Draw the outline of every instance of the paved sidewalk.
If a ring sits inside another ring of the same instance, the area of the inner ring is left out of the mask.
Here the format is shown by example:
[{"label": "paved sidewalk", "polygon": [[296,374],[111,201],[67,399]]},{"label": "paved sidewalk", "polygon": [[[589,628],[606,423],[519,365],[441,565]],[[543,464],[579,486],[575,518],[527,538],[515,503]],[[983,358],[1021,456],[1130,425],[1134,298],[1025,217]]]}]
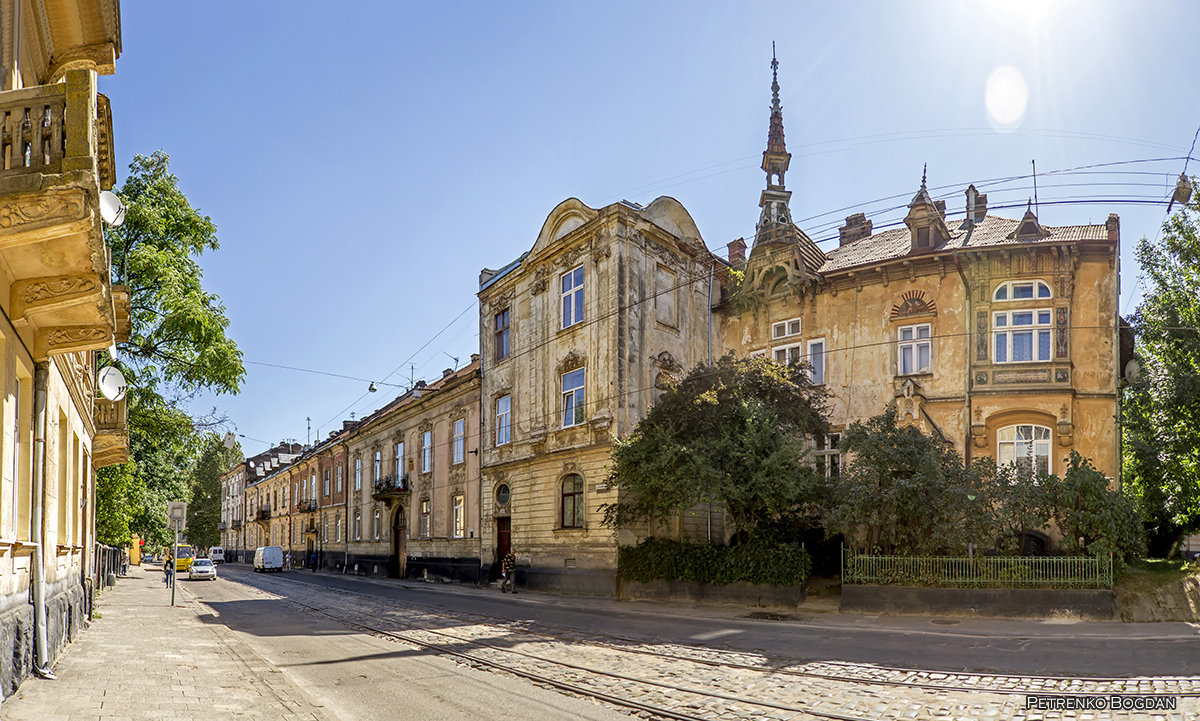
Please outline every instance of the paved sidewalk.
[{"label": "paved sidewalk", "polygon": [[97,608],[100,616],[66,650],[54,670],[58,680],[26,679],[16,695],[0,704],[0,719],[7,721],[131,721],[173,719],[242,719],[327,721],[333,717],[221,623],[205,622],[212,615],[190,597],[186,580],[178,585],[175,608],[170,607],[170,592],[162,586],[162,572],[149,567],[132,567],[128,575],[99,597]]}]

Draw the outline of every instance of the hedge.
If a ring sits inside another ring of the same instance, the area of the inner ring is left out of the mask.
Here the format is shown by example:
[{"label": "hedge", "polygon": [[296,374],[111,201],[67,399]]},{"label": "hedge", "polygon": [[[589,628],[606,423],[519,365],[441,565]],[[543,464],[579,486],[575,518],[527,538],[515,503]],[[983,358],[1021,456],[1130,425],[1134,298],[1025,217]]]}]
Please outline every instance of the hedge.
[{"label": "hedge", "polygon": [[701,543],[689,543],[666,539],[647,538],[634,546],[619,547],[618,572],[621,579],[636,582],[648,582],[659,579],[688,581],[718,585],[740,582],[779,586],[793,586],[805,582],[811,570],[811,558],[802,544],[784,544],[754,541],[730,547]]}]

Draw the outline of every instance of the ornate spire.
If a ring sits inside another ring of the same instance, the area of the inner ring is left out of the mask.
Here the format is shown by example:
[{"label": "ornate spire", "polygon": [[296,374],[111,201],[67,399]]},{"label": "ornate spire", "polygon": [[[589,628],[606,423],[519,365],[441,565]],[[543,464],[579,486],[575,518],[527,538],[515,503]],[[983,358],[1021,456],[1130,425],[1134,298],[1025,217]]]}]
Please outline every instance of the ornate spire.
[{"label": "ornate spire", "polygon": [[779,97],[779,88],[777,73],[779,64],[772,43],[773,55],[771,63],[773,79],[771,87],[772,91],[772,99],[767,148],[763,155],[762,169],[767,173],[767,182],[768,188],[775,187],[784,188],[784,175],[788,167],[791,155],[786,150],[783,125],[782,109]]}]

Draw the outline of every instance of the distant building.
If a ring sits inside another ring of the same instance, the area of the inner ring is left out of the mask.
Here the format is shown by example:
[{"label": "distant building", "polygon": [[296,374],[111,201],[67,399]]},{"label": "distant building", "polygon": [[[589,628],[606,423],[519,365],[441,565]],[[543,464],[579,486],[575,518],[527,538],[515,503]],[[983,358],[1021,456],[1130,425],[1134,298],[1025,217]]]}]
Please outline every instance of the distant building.
[{"label": "distant building", "polygon": [[222,545],[228,561],[235,562],[249,560],[262,537],[253,524],[257,522],[258,498],[260,492],[253,493],[253,504],[246,492],[247,488],[253,486],[279,469],[292,463],[303,450],[303,446],[295,442],[284,441],[270,449],[240,462],[221,475],[221,519],[218,526]]}]

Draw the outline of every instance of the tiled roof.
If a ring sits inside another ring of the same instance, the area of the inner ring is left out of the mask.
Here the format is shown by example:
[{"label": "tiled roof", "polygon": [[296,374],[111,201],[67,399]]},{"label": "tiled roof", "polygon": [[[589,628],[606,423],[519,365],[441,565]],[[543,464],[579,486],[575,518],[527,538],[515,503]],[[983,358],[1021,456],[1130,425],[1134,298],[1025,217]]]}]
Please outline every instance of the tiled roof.
[{"label": "tiled roof", "polygon": [[[1106,225],[1085,225],[1054,227],[1046,226],[1049,236],[1042,238],[1009,238],[1020,224],[1018,220],[989,215],[972,228],[963,223],[950,226],[951,237],[936,250],[943,250],[1037,243],[1071,242],[1085,240],[1103,241],[1107,239]],[[826,252],[827,260],[818,271],[824,274],[857,266],[899,258],[908,254],[910,249],[910,232],[906,226],[881,232]]]}]

